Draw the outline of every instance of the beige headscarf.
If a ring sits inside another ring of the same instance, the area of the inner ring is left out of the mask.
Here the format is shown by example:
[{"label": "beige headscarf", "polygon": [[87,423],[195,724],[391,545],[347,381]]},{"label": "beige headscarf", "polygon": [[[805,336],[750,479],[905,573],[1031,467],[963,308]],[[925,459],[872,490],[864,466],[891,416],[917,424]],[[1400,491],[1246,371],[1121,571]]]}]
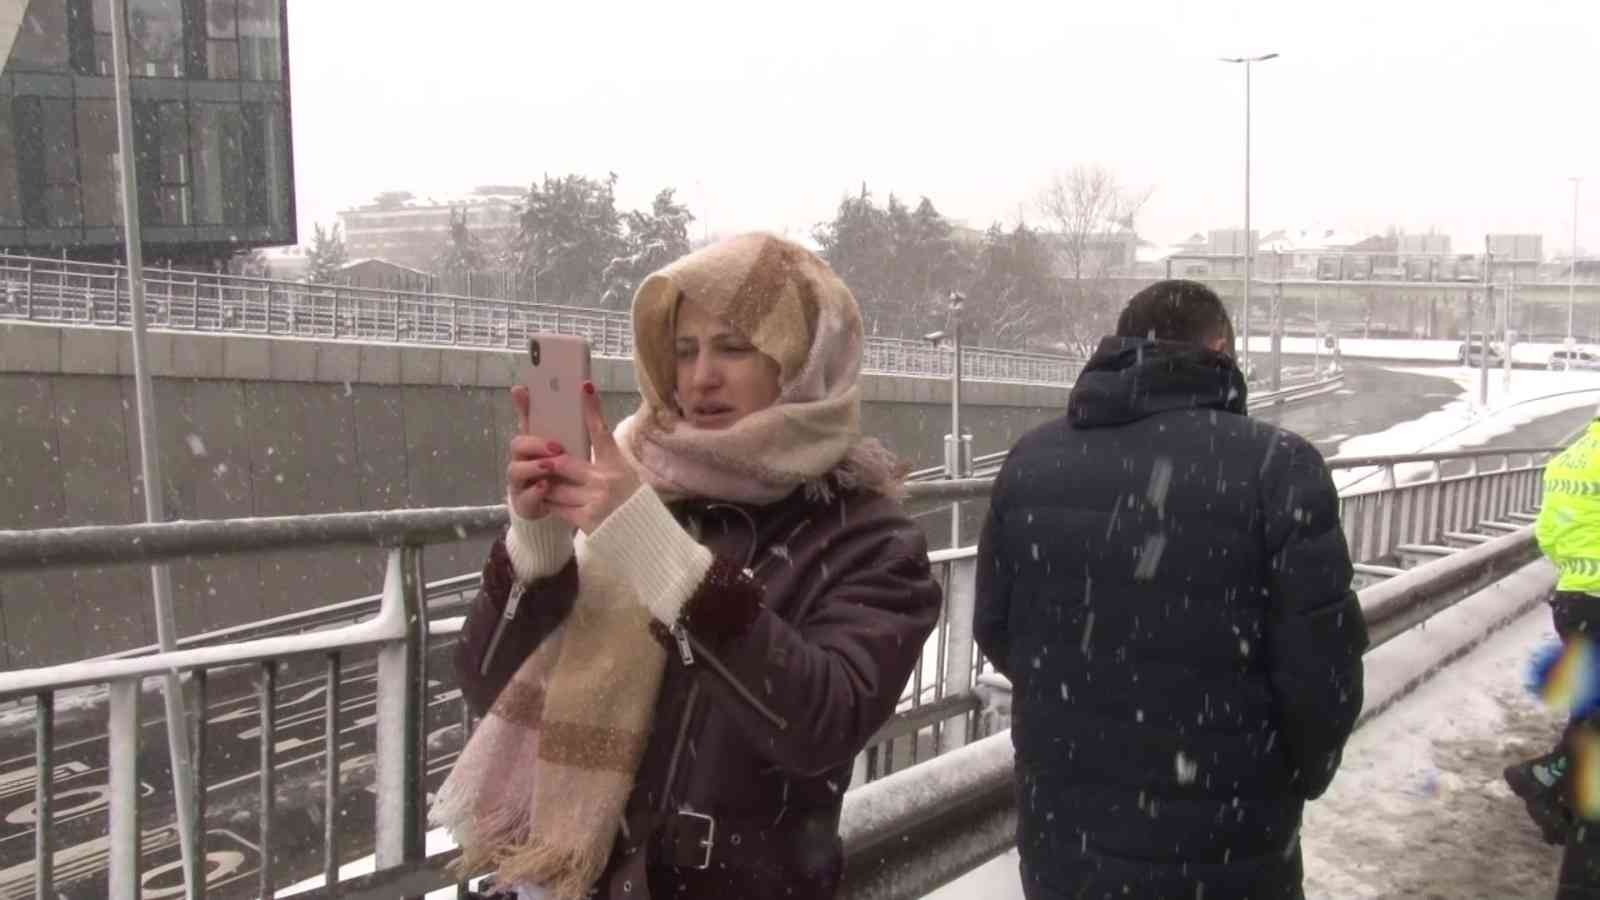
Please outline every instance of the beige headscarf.
[{"label": "beige headscarf", "polygon": [[[617,427],[619,443],[646,479],[665,499],[693,496],[762,504],[780,500],[802,485],[826,495],[829,475],[846,489],[863,488],[897,496],[896,460],[876,439],[861,437],[859,376],[863,338],[862,320],[851,292],[822,259],[797,244],[766,233],[750,233],[725,240],[681,258],[647,278],[636,293],[633,309],[636,367],[643,401],[639,410]],[[732,325],[779,365],[781,392],[775,405],[751,414],[726,429],[698,429],[682,418],[675,401],[674,320],[679,300],[685,297]]]}]

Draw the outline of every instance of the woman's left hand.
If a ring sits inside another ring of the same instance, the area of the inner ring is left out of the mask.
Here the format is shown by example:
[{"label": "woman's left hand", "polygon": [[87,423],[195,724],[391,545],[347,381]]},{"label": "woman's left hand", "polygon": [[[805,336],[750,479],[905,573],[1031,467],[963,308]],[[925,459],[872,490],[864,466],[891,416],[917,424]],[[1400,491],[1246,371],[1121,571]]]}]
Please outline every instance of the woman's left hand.
[{"label": "woman's left hand", "polygon": [[585,382],[582,387],[584,417],[592,448],[593,462],[564,454],[541,462],[556,477],[546,495],[545,502],[551,513],[587,534],[591,534],[640,487],[640,479],[619,449],[603,415],[598,394],[592,382]]}]

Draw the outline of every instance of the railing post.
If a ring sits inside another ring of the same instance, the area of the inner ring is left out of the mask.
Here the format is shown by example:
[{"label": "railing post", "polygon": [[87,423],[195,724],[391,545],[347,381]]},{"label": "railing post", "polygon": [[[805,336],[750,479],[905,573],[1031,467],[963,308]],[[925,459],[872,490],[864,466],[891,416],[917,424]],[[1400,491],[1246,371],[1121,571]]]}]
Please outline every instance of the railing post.
[{"label": "railing post", "polygon": [[194,808],[193,817],[195,836],[195,852],[191,861],[192,869],[189,884],[193,886],[193,900],[204,900],[207,892],[206,876],[208,871],[207,861],[205,820],[207,807],[206,770],[208,673],[206,669],[198,668],[191,671],[191,684],[194,690],[194,708],[200,712],[194,718],[193,749],[191,759],[196,787],[194,791]]},{"label": "railing post", "polygon": [[26,264],[25,288],[23,296],[24,304],[24,317],[28,319],[32,319],[32,299],[34,280],[34,266],[31,260]]},{"label": "railing post", "polygon": [[277,661],[269,660],[262,663],[258,684],[259,746],[259,777],[258,842],[261,858],[258,874],[259,895],[263,898],[274,896],[275,891],[274,871],[275,809],[276,787],[274,760],[277,722],[276,694],[277,690]]},{"label": "railing post", "polygon": [[57,895],[54,885],[53,809],[54,773],[54,704],[53,693],[47,691],[36,695],[35,706],[36,756],[35,821],[35,900],[54,900]]},{"label": "railing post", "polygon": [[[324,885],[330,897],[338,897],[339,847],[339,832],[340,736],[341,654],[335,651],[326,655],[324,726]],[[471,731],[463,729],[464,740]]]},{"label": "railing post", "polygon": [[114,682],[109,685],[108,722],[110,811],[108,896],[114,900],[136,900],[141,894],[140,873],[139,758],[140,730],[139,711],[141,680],[134,678]]},{"label": "railing post", "polygon": [[[975,556],[950,561],[945,588],[946,599],[947,645],[941,676],[944,696],[963,693],[971,690],[975,652],[973,624],[975,610],[975,583],[976,561]],[[967,744],[969,714],[964,713],[958,717],[945,721],[939,731],[939,754]]]},{"label": "railing post", "polygon": [[402,614],[406,633],[380,647],[377,660],[376,786],[377,800],[375,855],[378,868],[396,866],[423,858],[423,726],[424,702],[423,637],[426,627],[422,572],[422,548],[409,545],[389,550],[382,603],[387,615]]}]

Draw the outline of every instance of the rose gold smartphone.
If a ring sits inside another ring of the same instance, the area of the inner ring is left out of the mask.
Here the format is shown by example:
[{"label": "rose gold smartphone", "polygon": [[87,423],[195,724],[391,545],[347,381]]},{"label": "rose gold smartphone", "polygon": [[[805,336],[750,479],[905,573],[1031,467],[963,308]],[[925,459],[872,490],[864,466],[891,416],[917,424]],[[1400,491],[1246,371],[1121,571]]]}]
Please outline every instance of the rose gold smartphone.
[{"label": "rose gold smartphone", "polygon": [[582,384],[590,378],[590,351],[586,339],[576,336],[537,333],[529,338],[528,349],[530,364],[525,377],[530,399],[529,428],[542,438],[559,442],[571,457],[586,460],[590,459],[590,444],[582,408]]}]

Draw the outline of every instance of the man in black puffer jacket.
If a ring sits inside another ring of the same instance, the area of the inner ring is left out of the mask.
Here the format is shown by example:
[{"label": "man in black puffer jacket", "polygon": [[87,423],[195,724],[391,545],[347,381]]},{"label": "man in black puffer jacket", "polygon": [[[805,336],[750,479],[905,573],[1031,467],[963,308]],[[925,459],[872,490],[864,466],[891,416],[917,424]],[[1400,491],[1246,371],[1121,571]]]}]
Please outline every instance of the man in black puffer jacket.
[{"label": "man in black puffer jacket", "polygon": [[1361,653],[1368,644],[1332,482],[1319,452],[1297,435],[1246,417],[1246,382],[1227,353],[1234,335],[1224,306],[1211,290],[1193,281],[1164,281],[1135,295],[1076,383],[1066,416],[1030,432],[1012,450],[997,481],[979,549],[976,636],[983,651],[1012,681],[1022,875],[1028,900],[1079,898],[1302,898],[1299,832],[1303,804],[1327,788],[1362,704]]}]

